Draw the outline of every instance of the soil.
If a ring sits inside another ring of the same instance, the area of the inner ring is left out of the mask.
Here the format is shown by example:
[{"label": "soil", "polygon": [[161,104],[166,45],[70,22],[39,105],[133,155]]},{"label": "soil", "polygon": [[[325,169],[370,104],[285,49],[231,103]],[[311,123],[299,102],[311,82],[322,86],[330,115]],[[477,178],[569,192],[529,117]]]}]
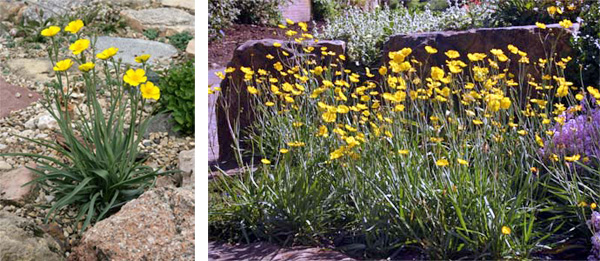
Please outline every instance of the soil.
[{"label": "soil", "polygon": [[[235,24],[223,31],[224,35],[221,39],[209,42],[208,49],[208,64],[211,69],[226,67],[225,66],[231,59],[233,55],[233,51],[239,46],[248,40],[263,39],[267,38],[284,40],[288,39],[285,35],[286,29],[281,29],[277,27],[242,24]],[[315,26],[311,21],[307,31],[312,32],[314,27],[318,28],[322,28],[325,22],[317,22]],[[298,28],[294,26],[293,30],[298,30]]]}]

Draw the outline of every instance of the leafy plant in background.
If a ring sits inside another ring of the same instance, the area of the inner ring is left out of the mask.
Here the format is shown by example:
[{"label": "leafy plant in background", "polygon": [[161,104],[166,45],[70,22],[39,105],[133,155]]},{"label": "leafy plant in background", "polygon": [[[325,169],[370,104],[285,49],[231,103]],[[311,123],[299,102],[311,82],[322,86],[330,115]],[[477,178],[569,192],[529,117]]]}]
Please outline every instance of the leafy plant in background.
[{"label": "leafy plant in background", "polygon": [[[24,153],[8,153],[0,156],[22,156],[34,158],[38,166],[32,170],[40,177],[33,181],[56,197],[46,217],[46,222],[55,216],[57,211],[68,206],[75,206],[78,210],[77,220],[83,220],[82,232],[92,223],[99,221],[117,210],[123,205],[143,193],[161,173],[151,167],[143,165],[145,159],[140,159],[138,146],[147,127],[150,117],[144,115],[142,109],[150,100],[160,99],[160,89],[146,79],[145,75],[146,65],[149,55],[143,55],[135,59],[141,63],[141,68],[122,69],[121,62],[114,59],[119,49],[112,47],[94,55],[92,52],[97,36],[81,32],[87,29],[81,19],[69,23],[66,27],[50,26],[42,31],[41,35],[50,41],[47,51],[57,78],[45,92],[42,104],[58,123],[60,136],[64,137],[64,142],[59,143],[54,140],[21,138],[35,143],[53,152],[56,157]],[[84,85],[86,104],[78,104],[70,99],[74,91],[71,84],[81,81]],[[108,108],[103,108],[98,100],[98,93],[101,89],[109,93]],[[75,66],[81,73],[80,77],[68,70]],[[68,39],[73,37],[78,40],[68,46]],[[174,172],[168,171],[161,174]]]},{"label": "leafy plant in background", "polygon": [[169,39],[169,43],[170,43],[180,50],[184,50],[186,49],[188,44],[194,37],[193,35],[186,31],[180,33],[178,33],[171,36],[167,37]]},{"label": "leafy plant in background", "polygon": [[154,29],[148,29],[143,31],[143,35],[149,39],[150,40],[154,40],[158,38],[159,34],[158,30]]},{"label": "leafy plant in background", "polygon": [[312,6],[312,10],[313,20],[320,21],[324,21],[327,19],[331,19],[336,16],[340,14],[343,9],[340,2],[335,0],[312,0],[311,2]]},{"label": "leafy plant in background", "polygon": [[244,24],[275,25],[282,20],[281,13],[279,8],[289,2],[289,0],[238,0],[236,4],[237,8],[240,10],[240,14],[236,17],[236,22]]},{"label": "leafy plant in background", "polygon": [[175,122],[174,131],[180,131],[187,134],[193,134],[195,126],[195,75],[194,60],[190,60],[182,64],[173,67],[163,72],[163,76],[160,81],[160,85],[162,88],[163,95],[161,102],[163,108],[171,112]]},{"label": "leafy plant in background", "polygon": [[222,30],[232,25],[235,20],[239,14],[240,10],[236,5],[236,0],[209,0],[208,12],[209,16],[209,24],[208,28],[209,42],[220,38],[223,36]]}]

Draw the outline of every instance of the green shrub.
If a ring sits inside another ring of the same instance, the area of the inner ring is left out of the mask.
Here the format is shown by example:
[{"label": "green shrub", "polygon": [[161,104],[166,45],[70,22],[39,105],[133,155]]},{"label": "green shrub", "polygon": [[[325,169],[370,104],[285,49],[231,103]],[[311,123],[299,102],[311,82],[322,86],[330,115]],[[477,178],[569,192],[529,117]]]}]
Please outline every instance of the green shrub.
[{"label": "green shrub", "polygon": [[188,44],[194,37],[193,35],[186,31],[184,32],[175,34],[171,36],[167,37],[169,39],[169,43],[176,47],[177,48],[182,51],[186,49]]},{"label": "green shrub", "polygon": [[288,0],[237,0],[236,7],[241,11],[237,18],[236,22],[244,24],[274,25],[278,23],[282,20],[281,13],[279,9],[281,6],[288,2]]},{"label": "green shrub", "polygon": [[582,19],[579,34],[574,37],[574,46],[578,53],[577,62],[582,65],[582,80],[585,85],[600,86],[600,3],[597,2],[592,4],[582,12],[580,16]]},{"label": "green shrub", "polygon": [[327,19],[330,19],[340,14],[340,10],[343,10],[339,1],[331,0],[312,0],[312,9],[313,19],[317,21],[323,21]]},{"label": "green shrub", "polygon": [[448,29],[464,29],[482,27],[491,14],[490,5],[482,4],[481,5],[467,10],[458,6],[451,7],[442,12],[434,12],[426,7],[424,11],[412,12],[405,8],[392,9],[385,7],[366,12],[358,8],[349,8],[346,13],[327,20],[327,24],[323,27],[321,32],[313,32],[316,37],[322,39],[335,39],[347,41],[347,52],[351,60],[359,62],[359,66],[370,66],[377,63],[381,57],[381,49],[383,44],[391,35],[433,31],[440,31]]},{"label": "green shrub", "polygon": [[194,61],[191,60],[171,68],[163,72],[163,76],[160,81],[160,85],[163,95],[161,102],[163,108],[169,111],[171,111],[175,122],[174,131],[179,131],[188,134],[194,134],[195,118],[195,74]]},{"label": "green shrub", "polygon": [[208,30],[209,40],[213,40],[218,39],[222,36],[222,29],[226,28],[231,25],[238,15],[239,15],[240,11],[236,5],[236,0],[209,0],[208,15],[209,13],[209,25]]},{"label": "green shrub", "polygon": [[143,35],[149,39],[150,40],[154,40],[158,38],[159,34],[158,30],[154,29],[148,29],[143,31]]},{"label": "green shrub", "polygon": [[[89,28],[73,29],[71,33],[67,33],[65,28],[52,26],[42,32],[49,43],[47,51],[50,61],[55,65],[56,79],[45,92],[41,103],[57,122],[60,135],[65,138],[63,143],[53,140],[37,140],[22,138],[37,144],[52,152],[55,156],[21,153],[4,154],[0,156],[24,156],[34,158],[38,166],[32,170],[40,177],[33,181],[55,197],[46,217],[46,222],[65,206],[73,206],[79,209],[77,220],[83,220],[82,232],[92,223],[96,222],[113,213],[126,203],[143,193],[145,189],[152,185],[159,171],[143,164],[145,159],[140,156],[138,146],[147,127],[150,117],[143,115],[142,108],[149,103],[148,99],[159,99],[160,90],[145,78],[146,65],[144,61],[138,70],[130,69],[125,72],[114,58],[117,51],[110,49],[104,50],[99,57],[92,53],[94,41],[86,40],[97,36],[93,34],[87,34]],[[83,83],[86,99],[85,103],[79,104],[72,100],[73,88],[64,82]],[[108,108],[103,108],[98,99],[102,91],[109,93]],[[74,37],[81,40],[70,46],[81,52],[75,55],[67,49],[69,40]],[[67,69],[77,66],[81,72],[80,77]],[[98,70],[100,66],[106,70]]]}]

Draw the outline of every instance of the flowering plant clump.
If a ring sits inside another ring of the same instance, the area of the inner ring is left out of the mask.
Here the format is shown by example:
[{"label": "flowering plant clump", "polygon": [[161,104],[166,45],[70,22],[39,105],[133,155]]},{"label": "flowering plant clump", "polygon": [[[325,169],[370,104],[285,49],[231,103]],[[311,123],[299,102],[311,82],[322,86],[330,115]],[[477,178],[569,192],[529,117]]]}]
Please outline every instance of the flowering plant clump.
[{"label": "flowering plant clump", "polygon": [[[562,57],[553,50],[545,57],[529,57],[526,46],[501,46],[484,53],[463,53],[425,45],[424,52],[444,54],[447,58],[445,65],[433,65],[414,59],[412,48],[401,48],[386,54],[390,61],[376,70],[360,74],[345,67],[346,55],[311,47],[312,35],[306,33],[303,24],[299,23],[300,33],[290,29],[287,35],[294,36],[294,42],[307,44],[302,48],[282,49],[283,43],[274,44],[267,68],[227,68],[228,72],[243,71],[244,85],[221,90],[211,89],[209,93],[232,91],[235,95],[225,97],[249,97],[256,122],[243,136],[232,133],[238,139],[235,144],[246,142],[252,145],[235,152],[259,159],[243,176],[218,178],[215,184],[219,192],[211,208],[211,229],[225,233],[232,240],[260,239],[294,243],[320,245],[324,242],[336,242],[336,246],[351,254],[368,258],[387,258],[408,248],[417,249],[432,259],[483,258],[527,258],[545,249],[556,247],[572,232],[562,230],[565,221],[580,227],[581,215],[572,214],[580,202],[592,200],[596,194],[559,178],[581,181],[578,171],[564,166],[582,161],[588,155],[554,154],[548,160],[538,152],[550,145],[556,125],[564,129],[567,122],[566,112],[595,89],[581,88],[565,79],[564,70],[570,65],[571,57]],[[548,29],[540,22],[540,39],[547,39]],[[520,71],[511,71],[511,64],[517,64]],[[565,20],[561,25],[568,29],[572,24]],[[523,73],[534,68],[538,75]],[[287,28],[293,28],[293,22],[288,20]],[[329,59],[314,59],[318,55]],[[566,32],[551,32],[560,35]]]},{"label": "flowering plant clump", "polygon": [[[62,208],[70,205],[79,208],[78,220],[83,219],[82,231],[91,223],[98,221],[117,210],[128,201],[136,197],[152,184],[159,172],[148,166],[143,165],[144,161],[140,156],[138,146],[145,131],[150,118],[141,110],[148,102],[160,100],[160,88],[148,80],[145,74],[148,64],[149,55],[137,56],[136,61],[141,64],[140,68],[121,69],[121,61],[114,58],[119,48],[111,47],[94,55],[96,37],[84,35],[85,25],[80,19],[69,23],[61,33],[61,28],[53,25],[42,31],[41,35],[48,37],[51,43],[48,48],[49,58],[56,73],[56,79],[45,92],[42,103],[46,109],[56,120],[60,129],[58,135],[63,137],[64,142],[45,140],[28,140],[55,152],[56,157],[22,153],[14,153],[2,155],[28,156],[35,159],[38,167],[32,170],[39,175],[35,182],[54,195],[55,199],[46,217],[46,221]],[[85,102],[77,103],[72,97],[75,91],[75,86],[82,84]],[[99,88],[107,93],[107,108],[103,107],[99,100]],[[77,39],[66,48],[62,46],[71,36]]]}]

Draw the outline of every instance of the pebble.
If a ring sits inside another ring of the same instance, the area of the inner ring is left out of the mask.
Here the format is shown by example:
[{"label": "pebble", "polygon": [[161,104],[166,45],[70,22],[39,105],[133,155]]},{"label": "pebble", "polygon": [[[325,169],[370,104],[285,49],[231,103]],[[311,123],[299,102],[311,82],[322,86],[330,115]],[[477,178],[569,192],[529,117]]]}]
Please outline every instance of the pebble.
[{"label": "pebble", "polygon": [[8,163],[5,161],[0,161],[0,170],[11,170],[12,168],[12,166]]},{"label": "pebble", "polygon": [[18,91],[15,95],[16,98],[20,98],[21,97],[21,93],[19,92]]},{"label": "pebble", "polygon": [[32,92],[31,94],[30,92],[28,95],[28,98],[32,98],[33,96]]},{"label": "pebble", "polygon": [[0,150],[3,150],[7,148],[8,146],[4,144],[0,143]]}]

